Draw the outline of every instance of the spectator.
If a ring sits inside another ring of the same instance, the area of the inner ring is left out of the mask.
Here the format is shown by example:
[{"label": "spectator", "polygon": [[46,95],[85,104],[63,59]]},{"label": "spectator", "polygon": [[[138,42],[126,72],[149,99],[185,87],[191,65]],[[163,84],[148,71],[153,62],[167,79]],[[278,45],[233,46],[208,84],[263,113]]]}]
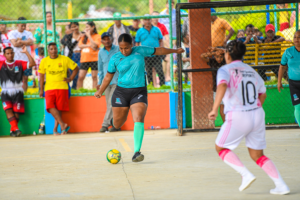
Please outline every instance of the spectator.
[{"label": "spectator", "polygon": [[[214,69],[218,69],[227,64],[226,63],[224,56],[225,50],[223,47],[211,47],[207,50],[209,51],[206,53],[201,54],[201,57],[210,67]],[[214,100],[216,96],[216,83],[217,71],[213,71],[212,74],[213,80],[213,84]],[[223,102],[221,102],[220,109],[220,114],[223,121],[224,123],[225,121],[224,106]]]},{"label": "spectator", "polygon": [[254,35],[257,36],[258,40],[263,40],[264,39],[263,34],[256,26],[254,29]]},{"label": "spectator", "polygon": [[0,74],[1,86],[2,90],[1,95],[2,104],[8,120],[11,126],[10,132],[10,136],[17,137],[21,135],[21,132],[18,127],[19,118],[19,114],[23,114],[25,112],[24,105],[24,92],[22,86],[23,73],[27,69],[36,65],[28,50],[24,44],[21,49],[22,49],[19,53],[24,53],[27,57],[28,62],[23,60],[17,60],[14,56],[14,51],[12,47],[6,47],[4,50],[4,56],[6,57],[6,61],[0,62]]},{"label": "spectator", "polygon": [[[169,46],[169,33],[165,25],[160,23],[158,18],[153,18],[152,21],[152,25],[158,27],[160,30],[163,36],[163,42],[164,46]],[[161,58],[165,61],[165,65],[163,65],[164,72],[165,74],[166,82],[170,82],[171,78],[170,77],[170,55],[161,56],[163,57]],[[159,12],[155,11],[151,14],[154,16],[160,15],[159,14]]]},{"label": "spectator", "polygon": [[[281,11],[283,12],[279,12],[280,18],[279,16],[280,31],[282,31],[289,28],[290,26],[288,16],[289,18],[289,14],[288,11]],[[286,4],[277,4],[278,9],[281,9],[288,8],[288,4],[284,5]]]},{"label": "spectator", "polygon": [[[184,48],[185,52],[182,53],[182,59],[183,63],[182,68],[185,69],[189,69],[191,68],[190,63],[190,48],[189,43],[190,43],[189,39],[189,35],[187,32],[187,34],[183,36],[182,48]],[[185,83],[189,82],[188,81],[188,73],[186,72],[184,73]],[[191,74],[190,72],[189,74]]]},{"label": "spectator", "polygon": [[[69,111],[68,83],[72,81],[75,77],[79,70],[76,63],[69,58],[65,56],[58,54],[57,43],[50,43],[48,46],[48,52],[49,56],[43,59],[42,60],[39,66],[39,73],[41,74],[45,74],[46,77],[45,92],[46,108],[47,112],[51,113],[60,126],[62,131],[61,134],[66,134],[70,128],[62,119],[61,113],[65,111]],[[43,97],[44,85],[44,76],[42,75],[40,77],[40,97]],[[68,69],[74,70],[72,74],[68,79],[67,74]],[[55,126],[53,132],[57,136],[57,126],[55,122]]]},{"label": "spectator", "polygon": [[[6,24],[0,24],[0,49],[2,46],[2,51],[7,47],[11,47],[11,43],[8,36],[9,30],[8,32]],[[2,18],[1,21],[3,21]]]},{"label": "spectator", "polygon": [[[124,33],[130,34],[130,31],[128,27],[121,23],[121,20],[114,20],[115,24],[111,26],[108,30],[108,31],[113,38],[113,43],[114,45],[118,45],[118,39],[121,34]],[[121,13],[117,12],[113,14],[114,19],[115,18],[119,18],[121,17]]]},{"label": "spectator", "polygon": [[[230,24],[225,20],[218,17],[214,15],[212,15],[211,18],[211,23],[212,21],[211,28],[211,29],[212,47],[221,46],[226,46],[227,43],[234,33],[234,31]],[[216,13],[215,9],[211,8],[211,13]],[[229,33],[226,37],[226,29]]]},{"label": "spectator", "polygon": [[275,28],[273,24],[268,24],[265,29],[266,35],[266,37],[261,41],[264,43],[282,42],[286,40],[283,37],[275,35]]},{"label": "spectator", "polygon": [[238,41],[241,41],[245,44],[253,44],[257,43],[259,44],[262,42],[256,37],[258,36],[254,35],[254,31],[255,27],[251,24],[247,25],[245,29],[246,37],[239,38]]},{"label": "spectator", "polygon": [[241,38],[245,37],[245,32],[242,28],[240,31],[239,29],[236,36],[236,40],[239,40],[237,39]]},{"label": "spectator", "polygon": [[38,47],[38,58],[36,58],[36,68],[35,66],[36,70],[36,76],[38,77],[39,87],[39,91],[40,89],[40,76],[41,76],[39,72],[38,72],[41,61],[44,57],[44,47]]},{"label": "spectator", "polygon": [[[20,60],[28,62],[29,60],[29,58],[25,55],[27,54],[22,53],[22,47],[25,45],[27,49],[28,52],[31,52],[31,50],[30,46],[33,45],[33,37],[32,33],[26,30],[26,24],[24,23],[22,24],[17,24],[17,30],[12,30],[14,31],[9,32],[8,36],[10,41],[12,44],[14,49],[15,57],[13,57],[17,60]],[[31,68],[25,70],[23,75],[23,88],[26,93],[28,86],[28,76],[32,75],[32,70]],[[19,17],[18,20],[27,20],[23,17]]]},{"label": "spectator", "polygon": [[97,88],[97,79],[98,69],[97,65],[99,48],[101,44],[101,38],[97,31],[95,23],[93,21],[89,21],[86,25],[85,36],[81,38],[78,45],[81,50],[80,67],[79,78],[78,77],[77,89],[82,88],[83,88],[83,82],[87,73],[88,69],[91,68],[92,72],[93,88]]},{"label": "spectator", "polygon": [[130,33],[133,38],[133,46],[137,45],[135,44],[135,40],[136,34],[138,30],[140,27],[139,28],[140,23],[140,19],[134,19],[133,21],[133,25],[131,25],[127,28],[130,30]]},{"label": "spectator", "polygon": [[[70,25],[71,24],[65,26],[65,35],[71,34],[72,32]],[[78,22],[77,21],[77,23],[78,23]]]},{"label": "spectator", "polygon": [[[47,41],[45,44],[44,38],[44,34],[45,34],[44,30],[40,27],[37,28],[34,35],[35,39],[35,42],[38,48],[38,46],[44,47],[48,45],[49,43],[54,42],[53,31],[52,18],[52,14],[49,10],[48,12],[46,12],[47,31]],[[55,35],[57,43],[60,40],[59,35],[57,31],[55,31]],[[58,47],[58,51],[60,54],[60,47],[58,44],[57,49]]]},{"label": "spectator", "polygon": [[[296,13],[297,12],[293,11],[290,18],[290,27],[295,27],[296,25]],[[298,11],[300,11],[300,4],[298,4]]]},{"label": "spectator", "polygon": [[[162,41],[163,37],[161,31],[156,27],[151,24],[153,20],[149,19],[143,19],[143,23],[144,27],[139,29],[136,36],[136,40],[137,46],[143,45],[141,46],[156,47],[163,47],[163,43]],[[145,64],[147,73],[148,81],[149,83],[153,83],[152,72],[152,68],[154,67],[159,76],[159,80],[161,86],[165,84],[165,79],[162,67],[162,61],[160,56],[152,56],[148,57],[145,57]],[[144,15],[147,16],[151,16],[148,14]]]},{"label": "spectator", "polygon": [[[71,21],[70,26],[72,33],[64,36],[62,40],[61,39],[61,44],[65,46],[65,53],[64,55],[69,57],[70,58],[76,63],[79,68],[80,66],[80,64],[81,50],[78,45],[78,43],[83,36],[83,35],[79,30],[79,23],[77,22],[72,22]],[[78,74],[77,74],[74,79],[72,85],[72,89],[77,89]]]},{"label": "spectator", "polygon": [[[99,80],[97,88],[98,91],[101,85],[105,75],[107,74],[108,66],[110,60],[112,56],[118,52],[119,52],[119,47],[115,45],[112,44],[112,39],[111,35],[107,32],[106,32],[101,35],[101,39],[103,46],[105,47],[100,49],[98,57],[98,62]],[[106,89],[105,92],[106,104],[107,108],[100,132],[104,132],[108,131],[108,126],[111,126],[111,121],[113,117],[111,101],[113,93],[115,90],[117,85],[118,77],[119,72],[116,72],[112,80],[109,85]],[[109,129],[110,132],[118,131],[121,129],[117,129],[113,127]]]}]

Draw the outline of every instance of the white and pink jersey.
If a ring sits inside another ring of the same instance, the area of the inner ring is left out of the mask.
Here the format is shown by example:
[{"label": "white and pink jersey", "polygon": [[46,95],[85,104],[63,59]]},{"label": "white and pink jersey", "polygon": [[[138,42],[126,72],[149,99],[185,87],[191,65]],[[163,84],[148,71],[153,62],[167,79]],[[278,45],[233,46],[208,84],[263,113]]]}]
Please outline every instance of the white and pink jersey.
[{"label": "white and pink jersey", "polygon": [[231,111],[246,111],[255,109],[261,107],[261,104],[258,98],[259,95],[266,92],[266,88],[263,80],[255,70],[248,65],[240,61],[234,61],[231,63],[223,66],[218,70],[217,75],[217,85],[223,83],[227,83],[227,89],[223,98],[223,101],[225,106],[224,110],[225,114]]}]

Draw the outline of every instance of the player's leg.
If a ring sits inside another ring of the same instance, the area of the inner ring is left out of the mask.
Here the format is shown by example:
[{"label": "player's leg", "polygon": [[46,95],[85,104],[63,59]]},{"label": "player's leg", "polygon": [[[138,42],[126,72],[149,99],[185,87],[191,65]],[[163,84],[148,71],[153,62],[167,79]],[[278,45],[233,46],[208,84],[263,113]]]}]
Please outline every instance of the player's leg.
[{"label": "player's leg", "polygon": [[231,150],[235,149],[251,128],[251,125],[247,122],[251,121],[249,116],[247,116],[246,112],[228,112],[225,122],[222,126],[220,131],[216,140],[216,150],[218,153],[220,158],[228,165],[238,172],[242,177],[242,183],[238,190],[242,191],[249,187],[253,181],[255,181],[255,177],[244,165],[240,160],[236,154]]},{"label": "player's leg", "polygon": [[21,132],[18,127],[18,122],[17,118],[16,118],[12,108],[9,108],[5,110],[6,115],[9,123],[10,123],[11,127],[10,132],[10,136],[17,137],[21,135]]},{"label": "player's leg", "polygon": [[111,124],[114,128],[118,129],[122,127],[125,122],[126,122],[129,110],[129,107],[112,107],[113,115],[113,117],[111,121],[112,124]]},{"label": "player's leg", "polygon": [[267,157],[263,154],[263,150],[257,150],[249,148],[248,148],[250,156],[267,174],[273,181],[276,187],[276,188],[270,190],[270,193],[273,194],[279,194],[281,195],[288,194],[290,191],[288,187],[282,178],[278,170],[273,162]]},{"label": "player's leg", "polygon": [[77,85],[77,89],[83,88],[83,82],[85,78],[87,73],[87,69],[85,68],[86,64],[82,63],[81,64],[79,72]]},{"label": "player's leg", "polygon": [[57,131],[58,128],[58,124],[59,125],[58,121],[55,119],[54,125],[53,134],[55,136],[59,135],[58,133],[58,129]]},{"label": "player's leg", "polygon": [[295,109],[294,114],[298,124],[300,127],[300,104],[294,106]]},{"label": "player's leg", "polygon": [[60,125],[61,129],[61,130],[65,130],[68,126],[67,124],[63,122],[61,115],[61,112],[56,108],[49,108],[48,110],[58,123]]}]

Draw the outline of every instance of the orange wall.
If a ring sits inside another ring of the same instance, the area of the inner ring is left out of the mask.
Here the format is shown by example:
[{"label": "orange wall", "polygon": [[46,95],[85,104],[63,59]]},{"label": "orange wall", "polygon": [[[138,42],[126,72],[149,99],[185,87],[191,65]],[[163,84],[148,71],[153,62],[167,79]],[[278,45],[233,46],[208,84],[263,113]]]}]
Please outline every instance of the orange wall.
[{"label": "orange wall", "polygon": [[[104,117],[106,110],[106,104],[105,97],[98,99],[92,96],[86,96],[82,97],[70,97],[70,112],[64,112],[62,115],[64,121],[71,126],[70,133],[85,132],[97,132],[100,130]],[[159,126],[162,128],[170,128],[169,103],[169,93],[149,93],[148,96],[148,108],[145,120],[145,129],[148,129],[149,126]],[[126,122],[121,129],[124,130],[133,130],[134,124],[132,118],[131,113],[129,113],[128,118]]]}]

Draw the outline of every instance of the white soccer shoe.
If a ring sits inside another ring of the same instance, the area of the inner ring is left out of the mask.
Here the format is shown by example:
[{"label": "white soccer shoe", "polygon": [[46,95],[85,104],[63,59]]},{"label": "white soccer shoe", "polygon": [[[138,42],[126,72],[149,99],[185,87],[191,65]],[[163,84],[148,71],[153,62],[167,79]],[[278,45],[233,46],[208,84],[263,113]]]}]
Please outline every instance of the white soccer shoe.
[{"label": "white soccer shoe", "polygon": [[239,190],[240,192],[248,188],[256,179],[256,177],[252,174],[250,172],[250,174],[244,177],[242,177],[242,183],[240,187],[239,186]]},{"label": "white soccer shoe", "polygon": [[284,195],[290,193],[290,190],[288,186],[286,185],[282,185],[284,186],[278,187],[275,188],[270,190],[270,194]]}]

